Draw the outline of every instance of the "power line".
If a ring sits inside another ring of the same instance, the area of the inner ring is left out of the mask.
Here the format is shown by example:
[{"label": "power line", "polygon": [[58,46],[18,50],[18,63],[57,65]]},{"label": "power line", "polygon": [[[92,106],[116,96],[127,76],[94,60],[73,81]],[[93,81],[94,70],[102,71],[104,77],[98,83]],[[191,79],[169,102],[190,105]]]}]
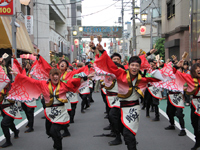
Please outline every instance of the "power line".
[{"label": "power line", "polygon": [[105,8],[100,10],[86,15],[74,17],[66,17],[69,18],[76,18],[88,16],[93,15],[105,10],[114,5],[121,0],[118,0],[118,1],[112,4]]},{"label": "power line", "polygon": [[79,3],[83,1],[84,0],[80,0],[80,1],[73,2],[64,4],[48,4],[37,2],[33,3],[35,4],[46,5],[69,5]]},{"label": "power line", "polygon": [[[105,10],[114,5],[121,0],[118,0],[118,1],[112,4],[105,8],[95,12],[85,15],[74,17],[66,17],[69,18],[78,18],[88,16],[93,15],[100,12]],[[34,20],[42,23],[49,24],[48,22],[39,21],[38,19],[34,19]],[[39,8],[43,13],[46,17],[48,14],[45,14],[43,11],[43,9]]]}]

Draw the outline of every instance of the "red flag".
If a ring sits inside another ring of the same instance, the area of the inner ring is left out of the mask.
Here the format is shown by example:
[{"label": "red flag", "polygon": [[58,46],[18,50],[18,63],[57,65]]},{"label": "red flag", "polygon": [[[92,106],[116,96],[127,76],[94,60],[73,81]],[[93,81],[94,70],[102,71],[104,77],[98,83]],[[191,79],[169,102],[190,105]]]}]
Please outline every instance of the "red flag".
[{"label": "red flag", "polygon": [[118,45],[120,45],[120,41],[118,41]]}]

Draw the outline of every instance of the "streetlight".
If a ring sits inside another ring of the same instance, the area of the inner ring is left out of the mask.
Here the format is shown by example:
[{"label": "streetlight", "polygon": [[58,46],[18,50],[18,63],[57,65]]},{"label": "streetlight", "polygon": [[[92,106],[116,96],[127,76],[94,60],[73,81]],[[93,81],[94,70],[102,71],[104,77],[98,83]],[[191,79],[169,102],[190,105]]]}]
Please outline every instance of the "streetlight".
[{"label": "streetlight", "polygon": [[140,7],[136,6],[135,8],[134,6],[134,12],[136,16],[140,13]]},{"label": "streetlight", "polygon": [[[76,27],[76,30],[73,31],[73,35],[76,36],[77,36],[78,40],[78,41],[80,41],[80,36],[80,32],[83,32],[83,27],[79,26],[81,27]],[[80,57],[81,57],[80,46],[80,42],[79,42],[78,46],[78,47],[79,60],[81,60]]]},{"label": "streetlight", "polygon": [[76,36],[78,32],[77,31],[73,31],[73,35]]},{"label": "streetlight", "polygon": [[123,43],[123,40],[119,41],[122,43]]},{"label": "streetlight", "polygon": [[142,21],[144,21],[144,23],[147,19],[147,13],[142,13],[144,14],[141,14]]},{"label": "streetlight", "polygon": [[83,31],[83,27],[79,27],[79,31],[82,32]]}]

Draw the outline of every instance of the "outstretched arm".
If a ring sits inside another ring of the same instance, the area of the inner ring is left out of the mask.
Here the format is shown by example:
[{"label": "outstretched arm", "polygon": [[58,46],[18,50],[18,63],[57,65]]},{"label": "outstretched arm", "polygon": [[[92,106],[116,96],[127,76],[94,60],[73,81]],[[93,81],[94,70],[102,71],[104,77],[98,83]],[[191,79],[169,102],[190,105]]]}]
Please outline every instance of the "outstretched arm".
[{"label": "outstretched arm", "polygon": [[120,68],[118,68],[108,55],[106,51],[102,49],[104,48],[100,45],[99,46],[98,44],[97,49],[99,49],[99,54],[97,55],[96,56],[94,64],[99,68],[109,73],[111,73],[115,75],[118,79],[122,76],[126,74],[126,71]]}]

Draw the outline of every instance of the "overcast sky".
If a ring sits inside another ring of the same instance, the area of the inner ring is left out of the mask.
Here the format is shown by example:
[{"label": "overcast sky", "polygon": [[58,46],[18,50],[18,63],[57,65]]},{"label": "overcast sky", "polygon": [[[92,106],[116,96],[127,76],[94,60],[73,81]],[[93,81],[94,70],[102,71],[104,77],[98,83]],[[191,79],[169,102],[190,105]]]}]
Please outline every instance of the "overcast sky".
[{"label": "overcast sky", "polygon": [[[118,17],[121,17],[121,7],[122,1],[120,0],[119,1],[115,0],[84,0],[82,3],[82,16],[94,13],[93,15],[85,16],[86,17],[82,18],[82,22],[83,26],[112,26],[121,25],[119,24],[114,22],[118,22]],[[128,11],[124,11],[124,22],[131,21],[130,18],[132,17],[131,12],[132,14],[131,6],[132,0],[124,0],[124,2],[125,10],[129,10]],[[139,0],[137,1],[138,5],[139,5]],[[127,3],[128,2],[130,3]],[[114,4],[115,3],[117,4]],[[115,5],[112,5],[113,4]],[[109,7],[110,6],[112,7]],[[108,7],[110,8],[107,8]],[[104,9],[106,10],[103,10]],[[102,10],[104,11],[101,11]],[[99,11],[101,12],[98,12]]]},{"label": "overcast sky", "polygon": [[[118,23],[118,17],[121,17],[121,13],[122,1],[120,0],[83,0],[82,3],[82,16],[84,16],[82,19],[82,25],[85,26],[120,26],[122,25]],[[125,8],[124,15],[124,22],[131,22],[130,18],[132,17],[132,0],[124,0],[124,10]],[[102,46],[103,44],[103,43],[107,43],[107,48],[106,48],[109,52],[108,48],[110,41],[110,39],[103,39],[102,42]],[[140,0],[137,0],[137,6],[139,6],[139,4]],[[88,41],[91,39],[82,39]],[[94,42],[97,42],[97,39],[95,39]],[[126,30],[126,25],[124,27]]]}]

